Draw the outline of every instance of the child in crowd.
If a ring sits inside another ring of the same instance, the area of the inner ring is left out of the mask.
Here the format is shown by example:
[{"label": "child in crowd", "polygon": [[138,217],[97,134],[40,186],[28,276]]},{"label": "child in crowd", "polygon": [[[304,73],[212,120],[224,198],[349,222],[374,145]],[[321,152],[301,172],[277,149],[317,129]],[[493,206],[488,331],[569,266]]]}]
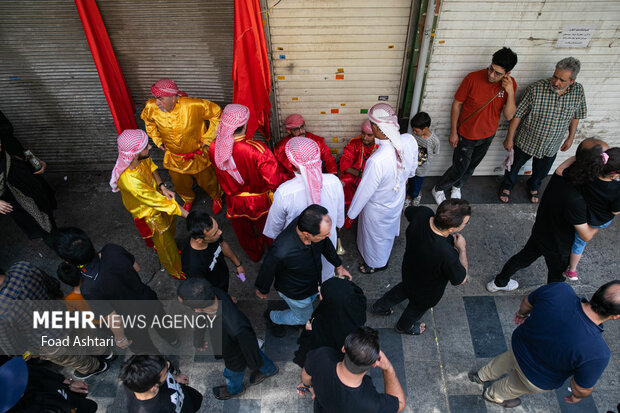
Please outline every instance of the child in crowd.
[{"label": "child in crowd", "polygon": [[437,136],[430,130],[431,120],[430,116],[425,112],[418,112],[411,120],[411,124],[413,131],[413,135],[417,142],[418,146],[418,166],[415,173],[415,177],[409,180],[404,209],[413,203],[416,207],[420,204],[421,198],[420,194],[424,178],[430,167],[432,157],[438,155],[440,147],[440,142]]},{"label": "child in crowd", "polygon": [[190,380],[186,375],[180,374],[175,375],[169,372],[170,362],[160,355],[133,355],[122,366],[118,376],[126,388],[127,400],[127,411],[143,413],[194,413],[200,409],[203,397],[198,391],[188,386]]},{"label": "child in crowd", "polygon": [[[59,279],[65,284],[72,287],[72,291],[63,297],[68,311],[92,311],[82,295],[80,290],[81,282],[81,273],[76,267],[66,263],[62,263],[59,267],[57,273]],[[94,321],[98,324],[98,320]]]}]

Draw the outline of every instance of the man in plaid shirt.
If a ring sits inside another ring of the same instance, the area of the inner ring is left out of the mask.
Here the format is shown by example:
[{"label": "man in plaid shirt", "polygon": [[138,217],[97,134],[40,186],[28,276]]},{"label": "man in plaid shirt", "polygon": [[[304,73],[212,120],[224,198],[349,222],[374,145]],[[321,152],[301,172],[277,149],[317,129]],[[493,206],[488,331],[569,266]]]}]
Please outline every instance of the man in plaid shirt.
[{"label": "man in plaid shirt", "polygon": [[[531,203],[537,203],[539,198],[539,189],[542,181],[549,172],[559,150],[566,151],[572,146],[579,119],[585,119],[587,111],[585,97],[582,85],[574,82],[580,70],[580,62],[576,58],[568,57],[559,61],[551,79],[542,79],[529,86],[526,90],[511,121],[504,146],[507,151],[514,149],[514,160],[510,172],[506,171],[501,188],[500,199],[503,203],[509,201],[510,192],[516,183],[519,170],[533,156],[533,168],[532,175],[527,182]],[[568,138],[564,138],[568,129]]]}]

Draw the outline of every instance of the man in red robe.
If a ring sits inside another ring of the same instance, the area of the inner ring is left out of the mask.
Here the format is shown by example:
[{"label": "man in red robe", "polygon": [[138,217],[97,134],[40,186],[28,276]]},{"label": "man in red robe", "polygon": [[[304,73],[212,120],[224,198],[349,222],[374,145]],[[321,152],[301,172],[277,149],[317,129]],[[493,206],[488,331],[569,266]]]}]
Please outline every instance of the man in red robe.
[{"label": "man in red robe", "polygon": [[367,160],[375,150],[377,146],[374,140],[374,135],[368,118],[362,125],[362,134],[351,139],[344,148],[343,153],[340,159],[340,170],[341,174],[340,179],[342,181],[345,197],[345,208],[348,208],[354,195],[360,181]]},{"label": "man in red robe", "polygon": [[330,149],[326,144],[324,138],[306,131],[304,118],[299,114],[292,114],[286,118],[285,127],[289,135],[278,142],[274,148],[274,154],[278,162],[278,169],[281,174],[286,176],[286,180],[294,178],[295,167],[291,164],[286,155],[285,148],[286,144],[292,137],[303,136],[313,140],[319,145],[321,157],[323,164],[323,172],[337,174],[338,169],[336,160],[331,153]]},{"label": "man in red robe", "polygon": [[271,240],[262,235],[268,212],[271,205],[273,192],[284,179],[277,170],[278,165],[273,153],[262,143],[245,137],[250,112],[247,107],[239,104],[228,104],[221,115],[221,122],[218,126],[215,143],[209,146],[209,157],[213,164],[218,181],[226,195],[227,213],[241,246],[254,262],[259,262],[263,253],[263,242],[270,244]]}]

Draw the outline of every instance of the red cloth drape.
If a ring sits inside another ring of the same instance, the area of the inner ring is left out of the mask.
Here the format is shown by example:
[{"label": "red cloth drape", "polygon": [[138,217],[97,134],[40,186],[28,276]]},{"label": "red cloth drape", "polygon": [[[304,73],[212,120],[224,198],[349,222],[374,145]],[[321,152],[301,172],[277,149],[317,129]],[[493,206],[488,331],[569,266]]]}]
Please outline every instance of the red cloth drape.
[{"label": "red cloth drape", "polygon": [[270,137],[269,122],[271,105],[269,99],[271,88],[271,83],[268,58],[265,38],[260,9],[259,0],[235,0],[234,11],[234,45],[233,68],[233,103],[243,104],[250,109],[250,116],[246,136],[251,138],[258,127],[268,140]]},{"label": "red cloth drape", "polygon": [[96,65],[104,93],[113,117],[116,129],[119,134],[126,129],[136,129],[135,108],[132,98],[117,60],[95,0],[75,0],[76,5],[93,58]]}]

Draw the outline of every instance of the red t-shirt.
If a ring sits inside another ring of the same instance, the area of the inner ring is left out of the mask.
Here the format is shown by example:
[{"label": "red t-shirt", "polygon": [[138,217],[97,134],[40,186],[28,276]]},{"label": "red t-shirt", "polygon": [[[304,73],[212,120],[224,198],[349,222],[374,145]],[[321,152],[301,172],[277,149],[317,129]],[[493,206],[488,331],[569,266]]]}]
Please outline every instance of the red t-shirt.
[{"label": "red t-shirt", "polygon": [[[488,72],[486,68],[478,71],[469,73],[462,82],[454,96],[454,99],[463,103],[462,109],[459,118],[459,123],[482,106],[502,89],[501,81],[494,83],[489,82],[487,76]],[[464,123],[458,129],[458,133],[465,138],[472,140],[478,140],[490,137],[496,133],[502,110],[507,100],[507,96],[506,92],[502,90],[500,94],[482,110]],[[515,91],[517,87],[514,78],[512,78],[514,89]]]}]

